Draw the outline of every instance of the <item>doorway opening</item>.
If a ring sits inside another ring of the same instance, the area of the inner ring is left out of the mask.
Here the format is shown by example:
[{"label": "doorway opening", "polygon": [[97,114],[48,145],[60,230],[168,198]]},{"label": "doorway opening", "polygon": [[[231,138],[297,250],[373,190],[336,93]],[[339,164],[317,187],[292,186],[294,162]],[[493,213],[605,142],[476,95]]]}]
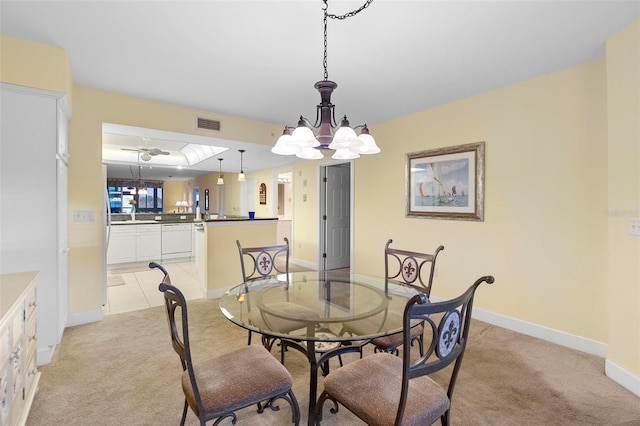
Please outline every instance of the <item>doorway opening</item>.
[{"label": "doorway opening", "polygon": [[331,270],[347,268],[351,268],[352,238],[352,199],[351,195],[352,187],[352,172],[351,163],[341,163],[320,167],[320,180],[321,184],[320,193],[320,259],[319,264],[323,270]]}]

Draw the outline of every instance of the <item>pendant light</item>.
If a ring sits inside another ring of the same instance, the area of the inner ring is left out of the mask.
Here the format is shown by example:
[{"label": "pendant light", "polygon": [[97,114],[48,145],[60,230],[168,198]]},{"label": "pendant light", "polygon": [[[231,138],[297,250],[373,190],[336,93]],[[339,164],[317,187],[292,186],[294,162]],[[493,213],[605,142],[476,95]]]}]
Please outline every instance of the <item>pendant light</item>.
[{"label": "pendant light", "polygon": [[219,177],[217,181],[217,185],[224,185],[224,181],[221,169],[221,165],[223,160],[222,158],[218,158],[220,167],[219,172]]},{"label": "pendant light", "polygon": [[[324,73],[324,80],[318,81],[314,86],[321,96],[321,103],[317,105],[316,120],[314,124],[301,115],[297,127],[292,131],[291,127],[285,126],[283,133],[279,138],[271,151],[276,154],[283,155],[294,155],[303,159],[321,159],[325,156],[319,150],[324,149],[336,150],[331,158],[338,159],[356,159],[362,154],[375,154],[381,151],[370,134],[366,124],[350,127],[346,115],[341,119],[339,126],[335,119],[335,106],[331,102],[331,94],[338,84],[328,79],[327,56],[327,18],[342,20],[354,16],[369,6],[373,0],[368,0],[358,9],[343,15],[328,14],[328,0],[323,0],[324,23],[324,55],[323,59]],[[358,128],[362,129],[359,136],[354,130]],[[312,129],[318,129],[318,134],[314,134]]]},{"label": "pendant light", "polygon": [[241,168],[240,172],[238,176],[238,181],[242,182],[246,180],[245,175],[243,169],[243,153],[246,151],[242,149],[240,149],[239,152],[240,152],[241,160]]}]

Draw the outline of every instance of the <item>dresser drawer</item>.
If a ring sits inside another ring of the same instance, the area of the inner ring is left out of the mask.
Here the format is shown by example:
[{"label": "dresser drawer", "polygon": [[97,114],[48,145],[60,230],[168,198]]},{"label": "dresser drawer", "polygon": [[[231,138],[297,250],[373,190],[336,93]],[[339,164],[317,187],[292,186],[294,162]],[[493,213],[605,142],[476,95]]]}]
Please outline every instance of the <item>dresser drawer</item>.
[{"label": "dresser drawer", "polygon": [[11,345],[11,340],[9,330],[9,326],[4,326],[0,331],[0,362],[4,361],[4,360],[8,359],[10,351]]},{"label": "dresser drawer", "polygon": [[26,325],[25,336],[26,358],[31,358],[34,354],[37,349],[37,326],[36,315],[32,315]]},{"label": "dresser drawer", "polygon": [[35,393],[35,386],[37,386],[37,381],[39,374],[36,363],[36,357],[32,356],[26,365],[25,376],[25,398],[33,397]]},{"label": "dresser drawer", "polygon": [[24,334],[24,311],[21,305],[18,310],[14,311],[10,321],[11,333],[11,347],[16,347],[21,341],[22,337]]},{"label": "dresser drawer", "polygon": [[25,305],[24,310],[25,308],[25,321],[28,322],[31,318],[35,318],[37,303],[37,288],[33,287],[27,292],[24,303]]},{"label": "dresser drawer", "polygon": [[10,407],[11,401],[9,396],[10,392],[9,377],[9,372],[10,366],[9,362],[5,362],[0,369],[0,426],[9,425],[9,417]]}]

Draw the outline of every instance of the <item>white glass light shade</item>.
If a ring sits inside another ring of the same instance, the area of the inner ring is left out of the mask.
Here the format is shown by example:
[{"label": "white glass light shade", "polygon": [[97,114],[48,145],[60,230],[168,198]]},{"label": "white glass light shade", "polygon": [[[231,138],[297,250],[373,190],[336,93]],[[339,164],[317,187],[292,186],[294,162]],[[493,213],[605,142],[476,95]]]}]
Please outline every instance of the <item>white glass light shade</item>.
[{"label": "white glass light shade", "polygon": [[341,148],[336,150],[336,151],[332,156],[333,159],[346,160],[359,158],[361,156],[357,153],[352,151],[352,150],[344,148]]},{"label": "white glass light shade", "polygon": [[354,130],[347,126],[341,126],[336,132],[334,136],[333,140],[329,146],[329,149],[333,149],[337,150],[342,149],[346,149],[358,147],[362,145],[362,142],[358,138]]},{"label": "white glass light shade", "polygon": [[217,181],[217,185],[224,185],[224,180],[222,176],[223,175],[220,175]]},{"label": "white glass light shade", "polygon": [[289,145],[295,146],[299,147],[303,149],[307,147],[316,147],[320,145],[316,138],[311,129],[306,126],[299,126],[291,133],[291,139],[287,141]]},{"label": "white glass light shade", "polygon": [[312,147],[304,147],[300,152],[296,154],[297,157],[303,159],[315,160],[324,158],[324,156],[321,152],[321,151]]},{"label": "white glass light shade", "polygon": [[238,181],[242,181],[241,182],[246,180],[245,174],[242,172],[238,174]]},{"label": "white glass light shade", "polygon": [[297,154],[300,150],[300,148],[291,144],[292,135],[287,133],[280,136],[277,141],[275,146],[271,150],[273,153],[281,155],[293,155]]},{"label": "white glass light shade", "polygon": [[360,154],[378,154],[381,150],[377,145],[374,138],[368,133],[363,132],[357,137],[362,143],[362,145],[358,147],[357,152]]}]

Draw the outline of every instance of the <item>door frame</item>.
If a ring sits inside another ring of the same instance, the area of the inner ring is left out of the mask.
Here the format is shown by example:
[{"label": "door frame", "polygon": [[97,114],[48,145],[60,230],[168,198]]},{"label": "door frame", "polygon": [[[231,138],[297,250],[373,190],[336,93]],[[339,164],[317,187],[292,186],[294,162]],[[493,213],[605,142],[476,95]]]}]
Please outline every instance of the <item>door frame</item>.
[{"label": "door frame", "polygon": [[326,232],[327,232],[323,215],[326,210],[326,192],[323,186],[323,179],[326,175],[326,167],[344,164],[349,164],[350,180],[350,234],[350,253],[349,268],[353,271],[354,237],[354,224],[355,208],[354,197],[355,175],[354,168],[355,164],[353,160],[335,160],[329,159],[318,164],[318,185],[319,201],[318,220],[319,224],[318,229],[318,243],[317,264],[319,270],[325,270],[326,266],[325,259],[323,255],[326,249]]}]

